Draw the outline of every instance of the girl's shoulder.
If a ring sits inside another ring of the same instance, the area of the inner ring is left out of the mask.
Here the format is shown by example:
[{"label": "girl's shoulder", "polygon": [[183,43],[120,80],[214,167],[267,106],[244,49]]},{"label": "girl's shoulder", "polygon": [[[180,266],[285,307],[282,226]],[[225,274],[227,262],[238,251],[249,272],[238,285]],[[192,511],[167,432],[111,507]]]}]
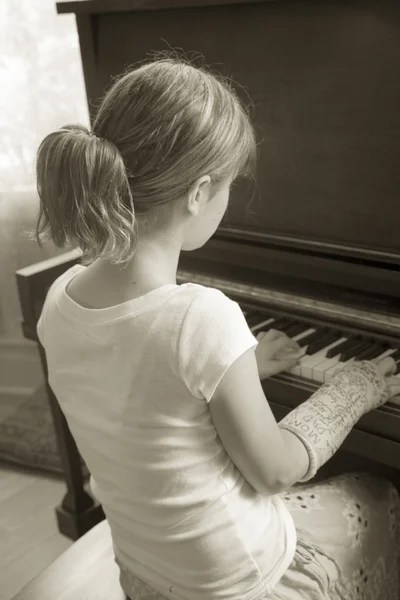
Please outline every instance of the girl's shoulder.
[{"label": "girl's shoulder", "polygon": [[196,283],[188,282],[179,286],[181,289],[186,291],[187,295],[192,301],[197,300],[200,302],[207,302],[219,304],[229,303],[232,302],[229,297],[225,295],[222,291],[217,288]]}]

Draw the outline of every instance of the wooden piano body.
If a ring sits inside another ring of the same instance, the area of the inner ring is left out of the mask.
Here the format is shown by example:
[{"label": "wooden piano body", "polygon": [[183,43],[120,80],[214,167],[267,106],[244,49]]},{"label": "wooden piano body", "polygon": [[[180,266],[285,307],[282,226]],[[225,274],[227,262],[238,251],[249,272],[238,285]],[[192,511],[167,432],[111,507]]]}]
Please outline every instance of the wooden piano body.
[{"label": "wooden piano body", "polygon": [[[91,121],[96,104],[115,75],[148,56],[148,51],[181,48],[190,55],[200,52],[207,64],[239,81],[238,93],[248,103],[247,92],[254,103],[252,116],[260,142],[256,194],[240,181],[232,192],[229,209],[218,231],[202,249],[181,254],[177,283],[188,281],[215,286],[240,303],[245,310],[252,309],[253,327],[270,316],[305,323],[316,329],[334,329],[344,336],[355,336],[371,344],[381,344],[397,353],[400,346],[400,228],[398,151],[400,138],[400,5],[386,0],[363,0],[343,2],[204,0],[82,0],[56,3],[59,14],[75,12]],[[85,488],[78,451],[51,389],[47,385],[68,491],[57,512],[60,531],[75,540],[105,516]],[[400,405],[391,403],[362,417],[341,447],[362,465],[366,462],[385,473],[400,474]],[[26,337],[37,341],[36,326],[48,288],[57,277],[80,260],[80,251],[73,251],[16,272]],[[284,372],[262,383],[277,420],[312,394],[321,384],[311,378]],[[44,372],[47,377],[46,355],[39,343]]]}]

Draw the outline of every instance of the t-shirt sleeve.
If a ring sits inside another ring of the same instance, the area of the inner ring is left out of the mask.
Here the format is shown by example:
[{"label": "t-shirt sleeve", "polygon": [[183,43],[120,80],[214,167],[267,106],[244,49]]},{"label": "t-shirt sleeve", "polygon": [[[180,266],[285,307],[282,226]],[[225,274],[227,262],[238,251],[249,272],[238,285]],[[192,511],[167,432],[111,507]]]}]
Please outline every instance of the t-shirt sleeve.
[{"label": "t-shirt sleeve", "polygon": [[43,312],[42,312],[37,323],[36,328],[37,335],[41,344],[42,344],[43,347]]},{"label": "t-shirt sleeve", "polygon": [[219,290],[212,288],[207,288],[198,294],[192,302],[185,316],[182,327],[179,346],[179,354],[180,374],[191,394],[199,399],[204,398],[209,403],[218,384],[229,367],[246,351],[258,345],[258,341],[251,332],[240,307],[238,303],[230,299]]}]

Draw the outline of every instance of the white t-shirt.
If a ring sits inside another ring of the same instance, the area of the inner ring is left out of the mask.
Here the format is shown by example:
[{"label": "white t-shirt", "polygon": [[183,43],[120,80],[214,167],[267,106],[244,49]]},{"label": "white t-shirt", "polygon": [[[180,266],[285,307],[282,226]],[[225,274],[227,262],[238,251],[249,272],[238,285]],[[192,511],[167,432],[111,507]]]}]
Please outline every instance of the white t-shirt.
[{"label": "white t-shirt", "polygon": [[166,597],[190,600],[258,600],[268,595],[293,560],[297,536],[292,518],[280,496],[264,497],[251,487],[231,460],[221,443],[213,423],[208,404],[217,385],[228,368],[238,357],[258,343],[248,327],[239,305],[218,290],[193,283],[164,285],[138,298],[104,309],[86,309],[74,302],[64,290],[70,280],[86,266],[75,265],[56,280],[49,290],[37,330],[46,352],[50,384],[58,400],[80,452],[91,474],[91,489],[102,506],[111,530],[116,561]]}]

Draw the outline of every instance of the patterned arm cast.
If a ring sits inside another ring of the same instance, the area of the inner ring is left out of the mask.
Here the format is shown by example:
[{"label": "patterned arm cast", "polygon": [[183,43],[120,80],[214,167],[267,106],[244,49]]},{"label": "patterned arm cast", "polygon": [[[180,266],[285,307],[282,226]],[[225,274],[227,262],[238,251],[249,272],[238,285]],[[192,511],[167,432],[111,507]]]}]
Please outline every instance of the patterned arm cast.
[{"label": "patterned arm cast", "polygon": [[368,361],[354,361],[335,373],[328,383],[321,386],[310,398],[288,414],[279,423],[279,427],[290,431],[300,439],[308,452],[310,463],[308,473],[299,481],[304,482],[313,478],[320,467],[324,464],[334,455],[358,420],[366,413],[384,403],[389,394],[385,378],[378,370],[374,364]]}]

